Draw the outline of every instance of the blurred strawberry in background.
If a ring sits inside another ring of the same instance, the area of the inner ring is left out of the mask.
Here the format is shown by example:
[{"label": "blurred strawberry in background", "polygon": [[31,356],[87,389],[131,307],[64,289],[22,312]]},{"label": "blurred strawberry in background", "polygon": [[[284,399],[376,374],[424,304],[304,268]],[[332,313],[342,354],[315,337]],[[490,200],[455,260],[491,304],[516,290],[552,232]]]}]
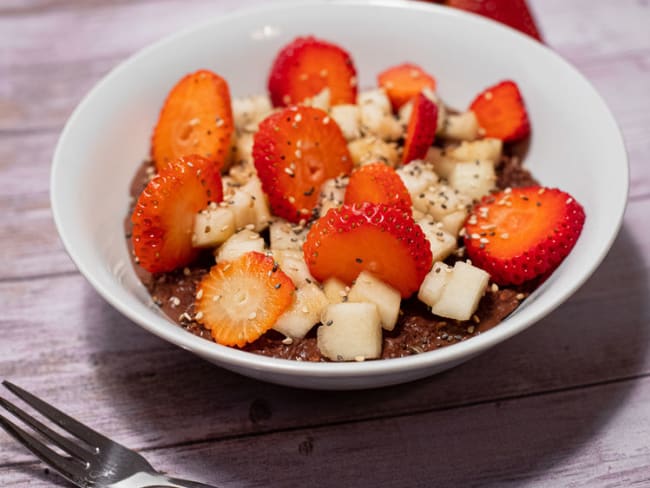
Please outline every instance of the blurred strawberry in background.
[{"label": "blurred strawberry in background", "polygon": [[487,17],[505,24],[518,30],[540,41],[543,41],[530,10],[525,0],[440,0],[434,3],[438,3],[468,11]]}]

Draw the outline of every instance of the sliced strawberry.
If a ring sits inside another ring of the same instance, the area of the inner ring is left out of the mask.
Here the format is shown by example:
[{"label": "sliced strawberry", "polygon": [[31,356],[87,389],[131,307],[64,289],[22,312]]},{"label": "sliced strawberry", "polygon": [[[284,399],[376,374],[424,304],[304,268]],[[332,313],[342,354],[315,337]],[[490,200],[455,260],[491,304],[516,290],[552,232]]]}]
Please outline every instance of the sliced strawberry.
[{"label": "sliced strawberry", "polygon": [[197,313],[195,317],[210,332],[215,341],[224,345],[241,347],[257,339],[274,325],[277,320],[292,304],[295,287],[290,278],[280,270],[273,258],[257,252],[249,252],[232,261],[223,261],[216,264],[198,285],[195,307]]},{"label": "sliced strawberry", "polygon": [[518,284],[553,271],[571,251],[581,232],[585,218],[583,207],[568,194],[559,190],[533,186],[507,190],[484,198],[469,217],[465,225],[465,245],[468,254],[474,264],[491,274],[493,280],[500,285]]},{"label": "sliced strawberry", "polygon": [[258,132],[254,135],[253,159],[264,190],[268,196],[273,213],[292,222],[297,222],[310,217],[318,201],[320,187],[325,180],[349,173],[352,168],[352,162],[345,139],[335,121],[320,109],[302,106],[293,106],[271,115],[260,123]]},{"label": "sliced strawberry", "polygon": [[389,68],[378,75],[378,84],[385,89],[395,111],[419,94],[423,89],[428,88],[435,91],[436,85],[436,79],[416,65],[411,63],[406,63]]},{"label": "sliced strawberry", "polygon": [[406,164],[413,160],[424,158],[429,148],[434,143],[437,126],[438,110],[437,105],[421,93],[419,93],[414,100],[413,109],[409,121],[406,138],[404,144],[402,162]]},{"label": "sliced strawberry", "polygon": [[334,44],[310,36],[297,38],[283,48],[276,57],[272,66],[268,83],[268,87],[273,105],[277,107],[299,103],[319,93],[325,88],[330,88],[330,101],[331,105],[344,104],[354,104],[356,100],[357,90],[356,70],[350,55],[340,47]]},{"label": "sliced strawberry", "polygon": [[360,167],[352,172],[345,194],[344,203],[350,205],[356,203],[361,203],[368,202],[388,205],[398,207],[410,213],[412,205],[410,195],[403,182],[394,169],[382,163],[372,163]]},{"label": "sliced strawberry", "polygon": [[446,0],[444,3],[449,6],[458,8],[479,14],[505,24],[521,31],[540,41],[542,40],[534,19],[527,4],[526,0],[501,0],[489,2],[484,0]]},{"label": "sliced strawberry", "polygon": [[411,296],[419,287],[424,277],[431,270],[432,260],[430,248],[422,231],[415,223],[409,213],[397,208],[379,204],[365,203],[364,204],[346,205],[329,211],[312,225],[303,248],[306,261],[313,276],[321,281],[335,277],[350,285],[362,270],[369,271],[381,280],[399,290],[403,299]]},{"label": "sliced strawberry", "polygon": [[141,266],[149,272],[167,272],[186,265],[195,259],[198,252],[192,245],[192,235],[195,214],[212,202],[220,202],[222,198],[222,184],[218,166],[212,161],[196,155],[181,157],[169,165],[151,180],[140,195],[136,204],[131,218],[133,225],[132,239],[134,252]]},{"label": "sliced strawberry", "polygon": [[162,109],[152,137],[151,155],[159,172],[164,166],[182,156],[198,154],[214,162],[219,168],[223,165],[230,146],[232,132],[234,127],[228,85],[221,77],[207,70],[201,70],[184,77],[176,84],[169,94]]},{"label": "sliced strawberry", "polygon": [[507,80],[485,90],[477,96],[469,108],[475,113],[480,127],[485,131],[483,136],[501,139],[506,142],[518,140],[528,136],[530,132],[530,126],[524,102],[518,87],[514,82]]}]

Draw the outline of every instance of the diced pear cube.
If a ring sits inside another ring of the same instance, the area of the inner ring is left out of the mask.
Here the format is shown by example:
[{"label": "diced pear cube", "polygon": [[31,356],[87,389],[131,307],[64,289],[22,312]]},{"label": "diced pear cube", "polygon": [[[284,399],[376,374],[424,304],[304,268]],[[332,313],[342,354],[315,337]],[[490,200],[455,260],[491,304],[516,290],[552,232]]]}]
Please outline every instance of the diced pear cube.
[{"label": "diced pear cube", "polygon": [[300,250],[290,250],[286,249],[274,251],[274,256],[283,272],[292,280],[297,288],[316,281],[310,273],[302,251]]},{"label": "diced pear cube", "polygon": [[400,160],[396,145],[393,143],[386,142],[379,138],[372,136],[367,136],[348,143],[348,149],[352,158],[354,165],[358,166],[375,162],[382,162],[394,168]]},{"label": "diced pear cube", "polygon": [[256,130],[251,124],[255,125],[269,113],[272,109],[271,101],[267,95],[256,95],[254,96],[235,98],[232,101],[232,106],[233,118],[235,123],[235,127],[240,130]]},{"label": "diced pear cube", "polygon": [[241,187],[235,190],[231,198],[227,202],[234,215],[235,224],[235,228],[239,230],[250,224],[255,225],[257,218],[257,214],[255,206],[255,201],[249,193],[245,191],[244,192]]},{"label": "diced pear cube", "polygon": [[217,262],[224,261],[231,261],[251,251],[264,252],[264,239],[257,233],[251,230],[244,229],[234,234],[221,245],[218,249],[216,255]]},{"label": "diced pear cube", "polygon": [[468,111],[463,113],[455,115],[448,115],[441,133],[443,138],[455,140],[475,140],[479,134],[479,126],[478,121],[473,111]]},{"label": "diced pear cube", "polygon": [[400,177],[412,198],[413,199],[418,195],[426,191],[430,187],[438,183],[438,177],[430,164],[420,160],[415,160],[396,170],[396,172]]},{"label": "diced pear cube", "polygon": [[229,168],[229,177],[232,178],[233,182],[239,185],[243,185],[247,183],[252,177],[256,176],[256,170],[253,164],[252,159],[250,160],[241,159],[239,160]]},{"label": "diced pear cube", "polygon": [[449,183],[452,187],[471,198],[475,200],[479,200],[484,196],[489,194],[491,190],[495,188],[496,180],[496,176],[493,162],[486,160],[477,160],[469,162],[458,162],[455,166],[448,178]]},{"label": "diced pear cube", "polygon": [[329,113],[332,119],[337,123],[347,141],[350,141],[359,138],[361,134],[360,129],[360,125],[361,119],[359,107],[357,105],[347,104],[342,104],[331,107]]},{"label": "diced pear cube", "polygon": [[378,105],[372,104],[360,105],[360,115],[361,129],[364,133],[372,135],[387,141],[394,141],[400,138],[403,133],[403,128],[398,121],[389,113],[384,113]]},{"label": "diced pear cube", "polygon": [[382,88],[374,89],[360,92],[357,97],[357,105],[363,110],[363,106],[376,106],[382,114],[386,115],[392,113],[392,107],[389,99],[384,89]]},{"label": "diced pear cube", "polygon": [[321,186],[319,196],[319,214],[322,216],[326,214],[331,208],[338,208],[343,204],[346,190],[349,180],[347,176],[340,177],[326,180]]},{"label": "diced pear cube", "polygon": [[329,302],[333,304],[343,302],[344,298],[347,297],[348,292],[346,290],[346,286],[343,282],[336,278],[328,278],[323,284],[323,290]]},{"label": "diced pear cube", "polygon": [[252,155],[253,141],[254,141],[252,133],[242,133],[237,137],[235,145],[235,162],[243,161],[252,164],[253,159]]},{"label": "diced pear cube", "polygon": [[277,220],[271,223],[269,231],[270,241],[270,248],[273,250],[292,250],[301,251],[308,229],[300,226],[296,226],[284,220]]},{"label": "diced pear cube", "polygon": [[492,138],[487,138],[473,141],[462,141],[459,146],[446,149],[446,155],[458,161],[463,161],[486,160],[496,163],[500,160],[502,152],[503,143],[500,139]]},{"label": "diced pear cube", "polygon": [[466,219],[468,214],[468,209],[464,208],[455,211],[449,214],[443,216],[440,220],[443,230],[454,236],[458,236],[459,233]]},{"label": "diced pear cube", "polygon": [[203,210],[196,215],[194,221],[194,230],[192,236],[192,243],[194,247],[215,247],[223,243],[235,232],[234,217],[233,213],[228,207],[218,207],[213,209],[211,208]]},{"label": "diced pear cube", "polygon": [[436,302],[432,306],[432,312],[438,316],[459,320],[469,320],[476,310],[480,300],[486,290],[489,280],[489,274],[483,270],[479,268],[462,261],[457,261],[454,266],[451,276],[444,287],[442,293]]},{"label": "diced pear cube", "polygon": [[272,217],[268,203],[266,194],[263,192],[260,179],[256,176],[253,176],[244,186],[240,187],[242,191],[250,195],[253,200],[253,206],[255,213],[255,217],[253,223],[255,226],[255,230],[258,232],[267,228]]},{"label": "diced pear cube", "polygon": [[471,199],[445,184],[438,184],[437,186],[415,196],[412,200],[413,206],[420,211],[432,216],[436,221],[440,221],[444,216],[463,209],[471,203]]},{"label": "diced pear cube", "polygon": [[442,261],[445,259],[455,251],[457,247],[457,239],[456,234],[451,234],[443,229],[441,225],[437,224],[430,216],[416,222],[420,227],[429,243],[433,258],[433,262]]},{"label": "diced pear cube", "polygon": [[294,339],[302,339],[311,329],[316,324],[320,321],[321,314],[324,308],[329,305],[329,302],[321,289],[316,284],[308,284],[296,289],[293,302],[289,309],[280,316],[272,328],[285,335]]},{"label": "diced pear cube", "polygon": [[418,294],[419,300],[431,307],[439,300],[447,284],[451,277],[452,269],[451,267],[442,262],[435,262],[432,269],[425,277],[420,287]]},{"label": "diced pear cube", "polygon": [[380,357],[382,348],[382,330],[380,318],[376,305],[368,303],[354,303],[346,302],[327,306],[324,310],[321,319],[322,324],[317,331],[317,345],[322,355],[334,361],[341,361],[371,359]]},{"label": "diced pear cube", "polygon": [[359,302],[374,303],[377,307],[383,328],[390,331],[394,329],[399,315],[401,300],[401,296],[399,291],[383,282],[368,272],[362,271],[358,276],[354,284],[349,291],[348,298],[349,302]]}]

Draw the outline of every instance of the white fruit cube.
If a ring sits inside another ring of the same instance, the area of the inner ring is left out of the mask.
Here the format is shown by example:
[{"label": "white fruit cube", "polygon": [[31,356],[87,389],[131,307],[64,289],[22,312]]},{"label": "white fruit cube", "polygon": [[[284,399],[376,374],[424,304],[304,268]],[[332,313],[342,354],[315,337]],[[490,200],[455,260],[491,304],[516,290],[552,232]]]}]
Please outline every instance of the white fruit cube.
[{"label": "white fruit cube", "polygon": [[438,177],[434,171],[432,165],[420,160],[415,160],[396,170],[396,172],[404,184],[413,200],[418,195],[427,190],[432,186],[438,183]]},{"label": "white fruit cube", "polygon": [[235,231],[234,216],[231,210],[225,207],[218,207],[213,209],[209,208],[200,212],[195,216],[194,223],[194,229],[192,237],[192,243],[194,247],[215,247],[226,241]]},{"label": "white fruit cube", "polygon": [[479,200],[484,196],[489,194],[491,190],[495,188],[496,180],[496,176],[493,162],[488,160],[478,160],[469,162],[457,162],[448,178],[450,186],[471,198],[475,200]]},{"label": "white fruit cube", "polygon": [[439,222],[442,226],[442,229],[454,236],[458,236],[459,233],[466,219],[468,214],[468,209],[464,208],[455,211],[449,214],[442,216]]},{"label": "white fruit cube", "polygon": [[243,130],[252,131],[256,130],[256,124],[266,116],[272,109],[271,102],[268,96],[264,95],[257,95],[248,97],[234,98],[232,101],[232,109],[235,126],[238,130]]},{"label": "white fruit cube", "polygon": [[322,290],[316,284],[308,284],[297,289],[294,296],[294,300],[290,308],[281,315],[272,328],[288,337],[295,339],[302,339],[320,319],[322,311],[329,303]]},{"label": "white fruit cube", "polygon": [[343,302],[345,297],[347,297],[348,293],[345,283],[336,278],[328,278],[323,284],[323,290],[329,302],[333,304]]},{"label": "white fruit cube", "polygon": [[359,138],[361,134],[360,129],[360,122],[361,120],[359,107],[357,105],[347,104],[342,104],[331,107],[329,113],[332,119],[337,123],[347,141],[350,141]]},{"label": "white fruit cube", "polygon": [[468,111],[457,115],[448,115],[445,121],[441,134],[445,139],[462,140],[475,140],[479,134],[479,126],[478,121],[473,111]]},{"label": "white fruit cube", "polygon": [[235,190],[230,199],[226,202],[234,214],[235,228],[239,230],[250,224],[255,225],[257,218],[257,214],[255,206],[255,202],[251,195],[240,187]]},{"label": "white fruit cube", "polygon": [[358,94],[357,99],[357,104],[362,110],[366,106],[373,106],[377,108],[379,112],[386,115],[392,113],[392,107],[389,99],[384,89],[382,88],[375,89],[364,91]]},{"label": "white fruit cube", "polygon": [[435,262],[432,269],[425,277],[420,287],[418,294],[418,299],[430,307],[434,305],[440,298],[446,285],[451,277],[452,268],[442,262]]},{"label": "white fruit cube", "polygon": [[349,181],[349,177],[340,177],[326,180],[321,186],[319,196],[319,214],[322,216],[326,214],[329,209],[339,207],[343,204],[346,190]]},{"label": "white fruit cube", "polygon": [[283,272],[292,280],[297,288],[316,281],[310,273],[301,250],[278,250],[274,252],[274,256]]},{"label": "white fruit cube", "polygon": [[382,162],[394,168],[400,160],[396,145],[382,140],[382,139],[372,136],[367,136],[348,143],[348,148],[354,164],[356,166],[377,162]]},{"label": "white fruit cube", "polygon": [[270,248],[273,250],[293,250],[300,251],[305,240],[308,229],[294,225],[284,220],[277,220],[272,222],[269,229],[270,243]]},{"label": "white fruit cube", "polygon": [[442,261],[445,259],[455,251],[457,247],[457,238],[455,234],[451,234],[443,229],[441,224],[436,223],[431,217],[427,217],[418,221],[417,222],[429,243],[433,258],[433,262]]},{"label": "white fruit cube", "polygon": [[217,262],[224,261],[231,261],[251,251],[264,252],[264,248],[265,244],[263,238],[257,233],[251,230],[243,229],[233,235],[223,243],[216,253]]},{"label": "white fruit cube", "polygon": [[401,298],[399,291],[386,284],[368,272],[362,271],[358,276],[354,284],[349,291],[348,298],[349,302],[359,302],[374,303],[377,307],[382,325],[385,330],[393,330],[397,322],[400,310]]},{"label": "white fruit cube", "polygon": [[450,148],[446,150],[446,155],[458,161],[463,161],[486,160],[494,162],[498,162],[501,157],[503,144],[500,139],[492,138],[486,138],[474,141],[464,141],[455,148]]},{"label": "white fruit cube", "polygon": [[263,192],[260,179],[256,176],[253,176],[244,186],[240,187],[242,191],[250,195],[253,201],[253,206],[255,213],[255,217],[253,223],[257,232],[261,231],[268,227],[272,217],[268,203],[266,194]]},{"label": "white fruit cube", "polygon": [[412,200],[413,206],[420,211],[432,216],[436,221],[440,221],[444,216],[460,210],[465,209],[467,205],[471,203],[471,199],[447,185],[438,183],[435,187],[417,195]]},{"label": "white fruit cube", "polygon": [[391,141],[399,139],[403,133],[403,126],[389,113],[385,113],[378,105],[370,104],[360,105],[360,118],[361,128],[363,132],[374,135],[384,140]]},{"label": "white fruit cube", "polygon": [[382,348],[382,330],[379,312],[376,305],[368,303],[346,303],[328,305],[324,310],[321,319],[322,325],[317,330],[317,345],[322,355],[334,361],[342,361],[372,359],[380,357]]},{"label": "white fruit cube", "polygon": [[451,276],[444,287],[441,295],[438,299],[432,306],[432,312],[438,316],[459,320],[469,320],[476,310],[480,300],[486,290],[489,280],[489,274],[483,270],[479,268],[458,260],[455,264]]}]

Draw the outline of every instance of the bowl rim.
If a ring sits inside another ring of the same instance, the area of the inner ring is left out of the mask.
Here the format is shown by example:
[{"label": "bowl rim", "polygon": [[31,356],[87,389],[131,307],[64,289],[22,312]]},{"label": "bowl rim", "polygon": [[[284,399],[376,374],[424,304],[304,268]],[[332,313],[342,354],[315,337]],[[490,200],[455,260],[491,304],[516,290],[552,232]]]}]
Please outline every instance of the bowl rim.
[{"label": "bowl rim", "polygon": [[[50,202],[56,228],[66,251],[80,272],[103,298],[126,317],[153,334],[200,356],[234,368],[262,370],[266,373],[334,379],[370,377],[385,374],[398,374],[414,370],[431,369],[443,364],[462,361],[486,350],[521,332],[549,314],[576,292],[593,273],[608,253],[621,228],[629,192],[629,163],[623,137],[617,122],[607,105],[588,79],[566,60],[545,45],[514,29],[479,15],[439,5],[399,0],[320,0],[301,3],[286,1],[244,8],[229,13],[221,14],[191,25],[149,44],[122,61],[98,81],[80,101],[69,117],[60,135],[53,155],[50,177]],[[554,302],[523,320],[510,315],[498,326],[468,340],[445,347],[406,357],[358,362],[307,362],[269,357],[221,345],[189,333],[165,317],[141,314],[123,303],[95,274],[92,263],[84,261],[77,253],[75,241],[70,236],[58,202],[59,197],[58,182],[65,167],[61,155],[71,136],[71,132],[87,106],[104,85],[147,54],[202,29],[248,16],[298,8],[330,7],[330,6],[404,9],[424,12],[428,14],[460,17],[471,23],[485,24],[508,33],[527,45],[529,49],[543,51],[544,55],[552,57],[584,82],[616,129],[611,142],[622,149],[624,179],[624,197],[615,210],[615,224],[607,241],[578,279],[571,279],[563,294]]]}]

